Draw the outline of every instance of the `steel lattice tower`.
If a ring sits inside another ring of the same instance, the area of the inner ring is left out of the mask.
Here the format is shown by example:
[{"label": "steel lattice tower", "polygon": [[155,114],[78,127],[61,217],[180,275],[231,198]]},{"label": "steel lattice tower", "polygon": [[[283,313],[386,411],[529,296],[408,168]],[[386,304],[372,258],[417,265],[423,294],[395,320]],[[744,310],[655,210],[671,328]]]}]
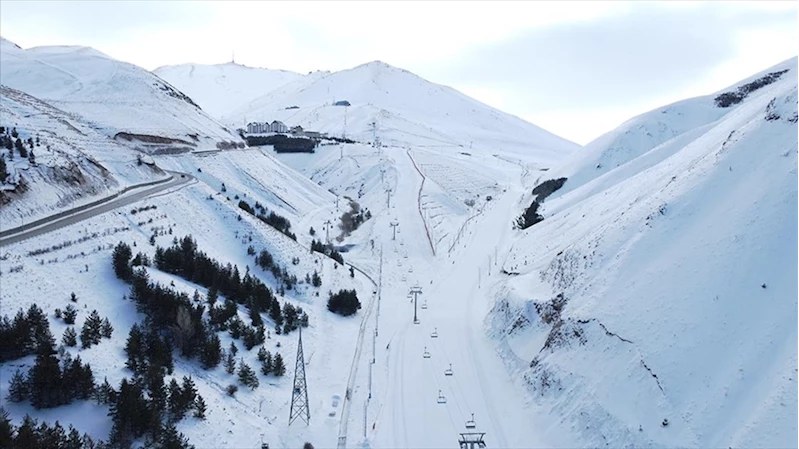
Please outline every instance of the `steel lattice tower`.
[{"label": "steel lattice tower", "polygon": [[307,390],[301,332],[302,326],[299,326],[299,339],[294,378],[294,385],[291,404],[289,426],[300,416],[308,425],[310,420],[309,404]]}]

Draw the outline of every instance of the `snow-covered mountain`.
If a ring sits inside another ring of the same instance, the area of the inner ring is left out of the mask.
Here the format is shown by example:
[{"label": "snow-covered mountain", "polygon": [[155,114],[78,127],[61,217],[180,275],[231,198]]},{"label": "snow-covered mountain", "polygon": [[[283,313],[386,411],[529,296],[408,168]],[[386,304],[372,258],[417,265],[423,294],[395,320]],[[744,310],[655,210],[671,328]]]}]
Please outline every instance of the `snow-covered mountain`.
[{"label": "snow-covered mountain", "polygon": [[17,149],[0,148],[0,155],[4,156],[9,176],[4,184],[0,179],[0,219],[6,228],[96,199],[116,192],[130,185],[148,182],[166,177],[165,173],[157,167],[139,161],[135,152],[93,129],[74,114],[69,114],[18,90],[0,86],[0,123],[9,139],[15,131],[28,154],[33,153],[32,159],[22,157]]},{"label": "snow-covered mountain", "polygon": [[[749,77],[715,93],[685,100],[661,107],[635,117],[587,144],[582,151],[571,156],[568,161],[546,174],[547,179],[563,177],[568,179],[563,187],[553,195],[560,196],[637,158],[655,147],[660,147],[656,153],[638,163],[636,170],[641,170],[660,161],[707,131],[706,127],[742,107],[747,101],[739,103],[725,102],[723,98],[746,91],[747,99],[774,88],[769,82],[779,80],[782,76],[791,77],[784,71],[797,68],[797,58],[794,57]],[[617,180],[629,176],[633,173],[626,170]]]},{"label": "snow-covered mountain", "polygon": [[[385,144],[434,148],[457,148],[496,152],[515,152],[528,156],[532,155],[543,166],[556,162],[580,148],[578,145],[550,133],[519,118],[497,110],[475,100],[451,88],[429,82],[409,72],[381,62],[376,61],[314,79],[297,81],[278,89],[224,117],[223,122],[231,126],[243,126],[250,121],[266,121],[279,120],[290,126],[300,125],[307,129],[364,142],[372,142],[376,137]],[[333,105],[343,101],[349,102],[349,107]]]},{"label": "snow-covered mountain", "polygon": [[5,39],[0,44],[0,83],[31,95],[67,112],[79,115],[94,128],[111,137],[149,151],[169,149],[170,151],[200,148],[214,148],[219,142],[239,142],[240,138],[230,132],[204,112],[187,96],[150,72],[131,64],[118,61],[91,48],[71,46],[48,46],[23,49]]},{"label": "snow-covered mountain", "polygon": [[[486,321],[509,368],[551,427],[539,429],[544,438],[557,445],[632,447],[789,447],[797,445],[797,73],[795,57],[735,85],[735,92],[749,92],[735,107],[719,108],[713,103],[716,95],[683,101],[636,118],[590,144],[582,162],[554,172],[574,177],[574,185],[544,202],[544,220],[521,232],[501,267],[508,276],[494,287],[495,304]],[[785,71],[775,81],[756,89],[737,89],[770,73]]]},{"label": "snow-covered mountain", "polygon": [[153,71],[156,75],[179,89],[190,97],[206,112],[213,117],[217,118],[225,116],[255,99],[270,92],[283,85],[305,77],[300,74],[288,71],[249,67],[231,62],[231,63],[213,65],[193,64],[184,64],[159,67]]}]

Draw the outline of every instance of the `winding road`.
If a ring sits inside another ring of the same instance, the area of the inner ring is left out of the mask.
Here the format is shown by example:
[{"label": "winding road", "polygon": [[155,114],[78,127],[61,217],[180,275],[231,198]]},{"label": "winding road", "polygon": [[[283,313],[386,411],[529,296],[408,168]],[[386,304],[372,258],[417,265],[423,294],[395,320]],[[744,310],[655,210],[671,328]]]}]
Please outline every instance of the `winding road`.
[{"label": "winding road", "polygon": [[122,207],[176,187],[181,187],[196,180],[192,175],[178,172],[166,171],[171,175],[166,179],[130,186],[115,194],[105,198],[52,215],[25,225],[10,229],[4,229],[0,234],[0,247],[18,242],[62,228],[115,209]]}]

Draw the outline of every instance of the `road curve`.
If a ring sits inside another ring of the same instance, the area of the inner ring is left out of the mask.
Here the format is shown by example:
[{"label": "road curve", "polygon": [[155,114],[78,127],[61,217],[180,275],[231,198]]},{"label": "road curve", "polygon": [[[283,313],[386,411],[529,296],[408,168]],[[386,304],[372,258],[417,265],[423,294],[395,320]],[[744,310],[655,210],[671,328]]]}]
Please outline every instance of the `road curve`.
[{"label": "road curve", "polygon": [[[112,210],[141,200],[152,195],[174,187],[180,186],[196,179],[189,174],[167,171],[171,176],[163,180],[128,187],[121,192],[104,199],[80,206],[71,209],[37,221],[16,228],[5,230],[0,235],[5,235],[0,240],[0,247],[18,242],[62,228]],[[136,189],[145,189],[131,194],[120,197],[120,195]]]}]

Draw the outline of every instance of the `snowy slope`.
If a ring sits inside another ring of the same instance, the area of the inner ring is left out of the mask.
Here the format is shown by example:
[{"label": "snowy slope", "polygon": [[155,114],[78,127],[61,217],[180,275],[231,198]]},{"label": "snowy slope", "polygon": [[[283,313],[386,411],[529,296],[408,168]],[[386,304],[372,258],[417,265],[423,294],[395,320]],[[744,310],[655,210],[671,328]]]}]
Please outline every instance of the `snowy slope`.
[{"label": "snowy slope", "polygon": [[[797,82],[795,66],[780,81],[757,91],[719,118],[705,116],[705,127],[695,120],[690,131],[598,178],[545,203],[545,220],[522,232],[501,266],[510,275],[493,287],[496,303],[486,321],[513,376],[521,381],[535,406],[558,423],[541,431],[541,436],[556,445],[631,447],[795,447],[797,430]],[[627,123],[607,136],[621,136],[639,125]],[[677,103],[683,106],[713,99]]]},{"label": "snowy slope", "polygon": [[218,65],[185,64],[159,67],[152,72],[189,96],[208,114],[216,118],[226,116],[234,110],[265,94],[287,83],[303,78],[303,75],[288,71],[249,67],[235,63],[217,64]]},{"label": "snowy slope", "polygon": [[0,125],[10,131],[15,128],[23,142],[29,138],[39,142],[32,148],[26,149],[34,152],[35,160],[33,164],[27,159],[21,158],[16,149],[12,160],[5,148],[0,149],[6,160],[10,176],[7,184],[2,188],[0,216],[4,228],[9,228],[64,209],[72,207],[113,194],[128,186],[164,178],[166,174],[155,166],[137,163],[136,153],[93,129],[76,116],[65,112],[22,92],[3,86],[0,90]]},{"label": "snowy slope", "polygon": [[[563,163],[546,174],[541,180],[565,177],[569,180],[553,197],[559,196],[611,171],[657,147],[659,155],[635,169],[639,171],[656,163],[683,147],[686,142],[692,140],[707,130],[701,128],[712,124],[761,95],[767,95],[774,89],[778,88],[775,84],[767,85],[749,94],[743,102],[729,107],[718,107],[714,100],[719,94],[736,91],[739,87],[772,73],[790,69],[789,73],[784,74],[780,79],[796,77],[797,58],[794,57],[745,79],[733,85],[712,94],[680,101],[648,112],[635,117],[589,143],[579,154],[575,154]],[[632,173],[628,172],[616,179],[623,179]]]},{"label": "snowy slope", "polygon": [[[581,147],[520,119],[492,108],[458,92],[451,88],[429,82],[407,71],[376,61],[350,69],[333,73],[308,82],[299,81],[279,89],[237,110],[223,119],[226,124],[240,126],[251,120],[281,120],[289,126],[300,125],[308,129],[346,137],[363,142],[373,142],[375,134],[371,123],[375,123],[376,137],[387,145],[435,148],[470,148],[486,152],[514,152],[532,157],[542,164],[553,164]],[[333,106],[333,102],[347,100],[352,106]],[[299,109],[285,109],[296,105]]]},{"label": "snowy slope", "polygon": [[[190,98],[156,76],[136,66],[115,60],[95,50],[83,47],[55,46],[39,47],[23,50],[7,40],[3,40],[0,49],[0,83],[32,95],[65,111],[78,115],[107,136],[118,137],[121,141],[154,151],[162,147],[186,150],[194,148],[214,147],[218,142],[240,141],[239,137],[231,133],[201,110]],[[119,132],[134,135],[129,139],[120,139]]]}]

